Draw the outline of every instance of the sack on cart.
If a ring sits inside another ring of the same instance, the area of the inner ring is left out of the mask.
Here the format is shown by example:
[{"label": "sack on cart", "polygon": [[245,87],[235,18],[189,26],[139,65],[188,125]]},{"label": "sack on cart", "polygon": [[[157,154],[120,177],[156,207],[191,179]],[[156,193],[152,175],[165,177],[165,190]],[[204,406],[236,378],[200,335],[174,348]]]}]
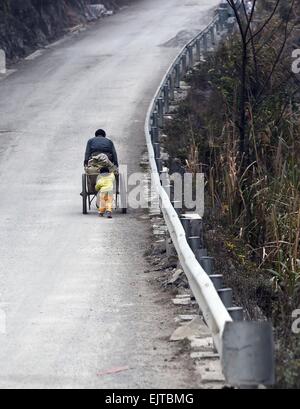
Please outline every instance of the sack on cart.
[{"label": "sack on cart", "polygon": [[108,168],[110,172],[112,172],[116,174],[118,173],[118,170],[116,166],[111,162],[106,154],[100,153],[102,154],[95,155],[89,160],[88,165],[85,169],[87,175],[99,175],[100,171],[104,168]]}]

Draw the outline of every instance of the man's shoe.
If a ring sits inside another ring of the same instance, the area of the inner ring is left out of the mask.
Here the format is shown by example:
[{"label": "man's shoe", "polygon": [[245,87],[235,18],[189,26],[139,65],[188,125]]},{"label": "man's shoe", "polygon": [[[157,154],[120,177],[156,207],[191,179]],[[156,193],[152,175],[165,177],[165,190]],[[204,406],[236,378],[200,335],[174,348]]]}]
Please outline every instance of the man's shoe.
[{"label": "man's shoe", "polygon": [[108,219],[112,219],[112,213],[110,212],[106,212],[106,216]]}]

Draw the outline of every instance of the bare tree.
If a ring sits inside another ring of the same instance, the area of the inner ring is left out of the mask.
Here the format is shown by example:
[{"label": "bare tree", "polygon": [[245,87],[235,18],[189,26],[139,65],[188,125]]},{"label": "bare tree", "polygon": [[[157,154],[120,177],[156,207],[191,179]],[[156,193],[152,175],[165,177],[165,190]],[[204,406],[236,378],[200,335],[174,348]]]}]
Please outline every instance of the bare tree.
[{"label": "bare tree", "polygon": [[265,19],[261,22],[255,22],[256,8],[258,4],[258,0],[247,1],[249,0],[226,0],[232,9],[236,19],[241,41],[242,58],[241,59],[240,84],[239,120],[236,124],[239,130],[240,140],[240,149],[242,164],[241,169],[242,171],[250,164],[251,160],[249,156],[249,134],[247,130],[247,106],[249,102],[248,97],[249,94],[248,73],[250,66],[250,59],[252,59],[255,76],[257,84],[257,90],[254,96],[254,108],[258,106],[260,102],[264,92],[269,85],[279,63],[286,46],[287,41],[291,32],[290,26],[291,14],[296,0],[291,0],[288,6],[288,11],[285,21],[280,21],[280,26],[285,25],[281,30],[283,33],[283,38],[282,42],[279,46],[269,73],[263,81],[259,78],[258,58],[260,45],[259,39],[264,31],[278,14],[279,8],[283,1],[286,7],[287,0],[274,0],[269,13],[264,13]]}]

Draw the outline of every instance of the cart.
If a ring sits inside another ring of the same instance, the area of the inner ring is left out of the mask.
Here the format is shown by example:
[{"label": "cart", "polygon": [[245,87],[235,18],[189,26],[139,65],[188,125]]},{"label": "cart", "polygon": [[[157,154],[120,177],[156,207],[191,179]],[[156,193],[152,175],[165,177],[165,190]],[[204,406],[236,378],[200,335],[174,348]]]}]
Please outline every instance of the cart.
[{"label": "cart", "polygon": [[[88,214],[94,201],[96,201],[97,196],[97,192],[95,189],[98,174],[90,174],[84,173],[82,176],[82,194],[81,192],[82,200],[82,211],[84,215]],[[114,202],[116,211],[118,208],[123,214],[127,214],[127,188],[125,179],[123,175],[119,174],[116,178],[115,190],[114,193],[115,198]]]}]

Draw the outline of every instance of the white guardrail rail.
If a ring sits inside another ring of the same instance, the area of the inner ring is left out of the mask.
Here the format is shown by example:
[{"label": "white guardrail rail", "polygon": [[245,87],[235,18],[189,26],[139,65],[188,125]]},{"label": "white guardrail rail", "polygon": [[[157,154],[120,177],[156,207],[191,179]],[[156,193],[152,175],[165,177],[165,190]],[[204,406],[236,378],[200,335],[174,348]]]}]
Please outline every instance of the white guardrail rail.
[{"label": "white guardrail rail", "polygon": [[267,322],[242,321],[240,317],[237,322],[233,319],[208,274],[201,266],[188,242],[185,229],[176,210],[172,204],[169,194],[162,183],[163,164],[160,155],[160,128],[163,123],[163,116],[169,112],[170,102],[174,98],[175,90],[180,88],[180,84],[189,69],[212,49],[218,36],[227,32],[230,13],[229,5],[221,4],[212,22],[188,44],[183,49],[171,65],[164,77],[152,101],[148,111],[145,126],[145,130],[152,176],[152,183],[159,198],[160,206],[170,235],[177,252],[181,264],[187,277],[194,296],[203,314],[204,319],[212,334],[216,348],[220,356],[223,371],[226,381],[230,385],[248,388],[264,385],[274,384],[274,346],[272,326]]}]

